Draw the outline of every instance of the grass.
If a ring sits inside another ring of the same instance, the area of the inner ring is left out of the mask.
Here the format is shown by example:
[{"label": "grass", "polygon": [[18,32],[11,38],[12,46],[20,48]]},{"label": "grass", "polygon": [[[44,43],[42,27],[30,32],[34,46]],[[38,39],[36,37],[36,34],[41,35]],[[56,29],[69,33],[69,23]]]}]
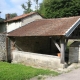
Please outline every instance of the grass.
[{"label": "grass", "polygon": [[12,64],[5,62],[0,62],[0,80],[26,80],[39,75],[51,75],[52,74],[54,76],[58,75],[58,73],[53,71],[48,70],[38,69],[30,67],[24,66],[26,65],[16,64]]}]

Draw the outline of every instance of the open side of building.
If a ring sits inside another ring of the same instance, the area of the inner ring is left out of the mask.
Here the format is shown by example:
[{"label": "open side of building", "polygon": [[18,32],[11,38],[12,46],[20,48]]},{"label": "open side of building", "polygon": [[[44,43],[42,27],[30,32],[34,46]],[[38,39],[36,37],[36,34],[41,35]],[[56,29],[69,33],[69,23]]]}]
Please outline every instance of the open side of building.
[{"label": "open side of building", "polygon": [[[16,51],[13,50],[12,52],[13,54],[13,61],[17,62],[21,62],[27,65],[36,66],[53,69],[54,68],[60,67],[64,67],[65,62],[66,62],[65,58],[67,54],[66,52],[67,44],[69,39],[79,39],[80,37],[80,16],[75,16],[77,17],[60,18],[54,19],[47,19],[37,20],[24,26],[9,33],[7,35],[10,39],[10,40],[14,41],[13,42],[12,46],[13,45]],[[60,57],[57,57],[57,53],[60,53]],[[34,54],[37,53],[36,55]],[[44,55],[47,54],[49,55]],[[24,53],[24,57],[23,55]],[[41,56],[42,54],[42,58]]]}]

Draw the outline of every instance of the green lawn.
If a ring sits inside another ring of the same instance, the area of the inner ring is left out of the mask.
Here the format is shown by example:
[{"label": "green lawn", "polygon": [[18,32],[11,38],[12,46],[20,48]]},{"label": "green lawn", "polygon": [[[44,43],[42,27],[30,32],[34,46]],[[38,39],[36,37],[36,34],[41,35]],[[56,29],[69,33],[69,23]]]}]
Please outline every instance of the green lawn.
[{"label": "green lawn", "polygon": [[20,64],[12,64],[5,62],[0,62],[0,80],[24,80],[29,79],[36,76],[41,75],[51,75],[52,74],[54,76],[58,75],[58,73],[53,71],[48,70],[38,69],[30,67],[25,66]]}]

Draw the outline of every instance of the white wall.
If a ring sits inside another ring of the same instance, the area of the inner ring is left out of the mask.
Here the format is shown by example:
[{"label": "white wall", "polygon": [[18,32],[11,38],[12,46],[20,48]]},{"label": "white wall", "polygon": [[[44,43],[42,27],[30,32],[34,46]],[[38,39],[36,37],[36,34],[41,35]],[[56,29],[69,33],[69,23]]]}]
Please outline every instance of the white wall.
[{"label": "white wall", "polygon": [[21,21],[17,21],[19,22],[15,22],[7,23],[7,32],[10,32],[20,27],[21,27]]},{"label": "white wall", "polygon": [[42,17],[40,15],[36,14],[33,15],[25,18],[20,21],[11,22],[7,23],[7,32],[10,32],[16,29],[25,25],[38,19],[42,19]]},{"label": "white wall", "polygon": [[40,15],[36,14],[31,16],[30,16],[26,18],[22,19],[22,23],[21,26],[24,26],[25,25],[38,19],[42,19],[42,17]]}]

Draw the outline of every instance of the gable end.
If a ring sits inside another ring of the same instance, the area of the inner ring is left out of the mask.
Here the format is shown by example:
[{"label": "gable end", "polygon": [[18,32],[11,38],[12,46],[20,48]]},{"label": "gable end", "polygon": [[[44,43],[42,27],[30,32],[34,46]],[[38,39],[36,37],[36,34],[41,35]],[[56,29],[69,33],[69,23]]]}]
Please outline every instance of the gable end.
[{"label": "gable end", "polygon": [[67,37],[69,37],[73,31],[77,28],[80,23],[80,18],[69,28],[71,29],[68,29],[64,35]]}]

